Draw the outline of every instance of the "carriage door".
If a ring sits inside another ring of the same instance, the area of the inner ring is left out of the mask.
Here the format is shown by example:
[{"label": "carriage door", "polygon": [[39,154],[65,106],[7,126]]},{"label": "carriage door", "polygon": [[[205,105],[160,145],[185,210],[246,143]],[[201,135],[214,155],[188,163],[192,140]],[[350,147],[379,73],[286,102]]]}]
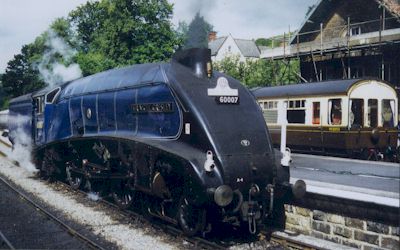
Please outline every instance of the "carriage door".
[{"label": "carriage door", "polygon": [[364,100],[362,99],[350,99],[349,121],[350,131],[353,131],[353,133],[350,133],[347,141],[350,145],[347,146],[350,148],[359,148],[360,145],[364,143],[359,140],[361,140],[361,136],[362,130],[364,127]]},{"label": "carriage door", "polygon": [[45,142],[44,127],[44,109],[45,105],[44,101],[44,97],[43,95],[34,98],[34,119],[33,117],[34,125],[34,141],[36,145],[41,145]]}]

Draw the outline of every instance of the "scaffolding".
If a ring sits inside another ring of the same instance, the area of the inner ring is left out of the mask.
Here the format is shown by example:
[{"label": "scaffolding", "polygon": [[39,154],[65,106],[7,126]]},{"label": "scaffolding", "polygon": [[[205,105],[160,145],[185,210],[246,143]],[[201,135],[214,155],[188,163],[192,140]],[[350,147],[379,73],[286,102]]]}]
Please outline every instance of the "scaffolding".
[{"label": "scaffolding", "polygon": [[[283,60],[286,65],[290,65],[290,60],[295,58],[312,63],[314,72],[315,80],[322,81],[322,70],[318,68],[317,63],[323,61],[335,59],[339,59],[342,66],[342,78],[351,78],[352,74],[351,70],[352,66],[352,57],[367,55],[376,55],[381,57],[381,69],[380,78],[385,81],[385,57],[383,51],[383,47],[388,45],[392,46],[400,43],[400,26],[397,21],[398,19],[394,17],[386,17],[384,10],[379,19],[352,23],[350,18],[347,18],[346,24],[332,27],[326,27],[321,23],[318,30],[309,31],[300,33],[291,33],[285,34],[272,42],[271,48],[262,51],[261,56],[262,58],[274,60]],[[300,71],[299,80],[306,81],[302,76]],[[278,42],[281,46],[277,47],[273,46]]]}]

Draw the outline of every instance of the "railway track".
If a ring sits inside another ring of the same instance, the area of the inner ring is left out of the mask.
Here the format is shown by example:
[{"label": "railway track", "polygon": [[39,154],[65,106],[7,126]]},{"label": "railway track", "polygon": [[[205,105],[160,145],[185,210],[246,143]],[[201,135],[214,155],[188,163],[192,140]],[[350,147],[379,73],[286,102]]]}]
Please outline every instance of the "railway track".
[{"label": "railway track", "polygon": [[[86,247],[90,249],[98,249],[102,250],[106,249],[104,248],[98,244],[69,226],[46,209],[36,202],[28,197],[28,196],[21,191],[19,190],[15,187],[7,180],[1,176],[0,177],[0,181],[3,183],[10,189],[14,192],[22,199],[32,206],[38,211],[42,213],[44,215],[51,220],[55,222],[63,228],[67,232],[73,237],[76,238],[82,242],[83,242]],[[2,241],[11,249],[13,249],[13,248],[9,241],[1,234]]]},{"label": "railway track", "polygon": [[[148,222],[154,227],[160,229],[173,236],[178,237],[187,242],[193,245],[194,249],[226,249],[233,245],[231,244],[217,242],[200,237],[186,237],[182,230],[159,219],[151,219],[147,218],[141,214],[132,210],[122,210],[115,204],[105,199],[101,199],[97,202],[120,212],[119,213],[130,218],[130,220],[141,222]],[[20,191],[2,177],[0,175],[0,181],[3,182],[21,197],[41,212],[60,225],[73,236],[78,238],[87,244],[88,248],[95,249],[104,249],[99,245],[86,237],[67,225]],[[285,248],[296,249],[304,249],[311,250],[320,248],[292,239],[292,238],[272,233],[270,240],[274,245],[279,244]],[[57,183],[63,186],[63,188],[68,190],[68,192],[75,193],[87,198],[87,193],[81,190],[74,190],[66,183],[59,181]],[[0,237],[0,249],[6,248],[7,249],[14,249],[11,244],[9,246],[6,238]],[[11,146],[0,140],[1,143],[10,148]],[[0,151],[0,156],[6,157],[6,154]],[[262,232],[260,233],[267,234],[266,232]],[[18,165],[18,162],[13,164]]]},{"label": "railway track", "polygon": [[0,230],[0,249],[13,249],[11,250],[15,249],[8,239],[4,236],[4,235]]}]

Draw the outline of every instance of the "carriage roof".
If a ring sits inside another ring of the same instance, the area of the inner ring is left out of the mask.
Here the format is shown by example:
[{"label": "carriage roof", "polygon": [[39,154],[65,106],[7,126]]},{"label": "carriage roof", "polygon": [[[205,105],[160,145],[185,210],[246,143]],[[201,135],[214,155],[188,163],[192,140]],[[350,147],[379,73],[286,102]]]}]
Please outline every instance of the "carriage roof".
[{"label": "carriage roof", "polygon": [[256,98],[270,98],[289,97],[312,96],[344,95],[347,95],[350,89],[354,86],[362,82],[369,81],[377,81],[389,85],[389,84],[381,80],[373,79],[348,79],[344,80],[338,80],[319,82],[308,83],[304,83],[272,87],[265,87],[252,90]]}]

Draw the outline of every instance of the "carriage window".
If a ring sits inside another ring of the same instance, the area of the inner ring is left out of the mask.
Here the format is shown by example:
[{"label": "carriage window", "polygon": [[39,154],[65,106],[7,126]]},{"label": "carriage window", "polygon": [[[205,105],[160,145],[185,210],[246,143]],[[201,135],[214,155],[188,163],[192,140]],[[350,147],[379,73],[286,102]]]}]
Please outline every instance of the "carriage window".
[{"label": "carriage window", "polygon": [[377,127],[378,125],[378,103],[377,99],[369,99],[368,102],[368,126],[371,127]]},{"label": "carriage window", "polygon": [[305,100],[292,100],[294,101],[289,101],[289,106],[287,112],[287,117],[288,123],[300,124],[304,124],[305,122]]},{"label": "carriage window", "polygon": [[351,127],[363,127],[364,123],[364,100],[362,99],[351,99],[350,102],[351,110],[350,108],[349,118],[349,122]]},{"label": "carriage window", "polygon": [[266,101],[268,102],[264,102],[263,108],[263,112],[264,118],[267,124],[272,123],[277,123],[278,114],[277,105],[278,102],[276,101]]},{"label": "carriage window", "polygon": [[320,102],[313,102],[313,114],[312,123],[315,124],[320,124]]},{"label": "carriage window", "polygon": [[394,116],[395,102],[394,100],[390,100],[384,99],[386,100],[382,100],[382,115],[383,127],[394,127]]},{"label": "carriage window", "polygon": [[330,99],[328,103],[329,111],[329,124],[334,125],[340,125],[342,122],[342,110],[341,99]]}]

